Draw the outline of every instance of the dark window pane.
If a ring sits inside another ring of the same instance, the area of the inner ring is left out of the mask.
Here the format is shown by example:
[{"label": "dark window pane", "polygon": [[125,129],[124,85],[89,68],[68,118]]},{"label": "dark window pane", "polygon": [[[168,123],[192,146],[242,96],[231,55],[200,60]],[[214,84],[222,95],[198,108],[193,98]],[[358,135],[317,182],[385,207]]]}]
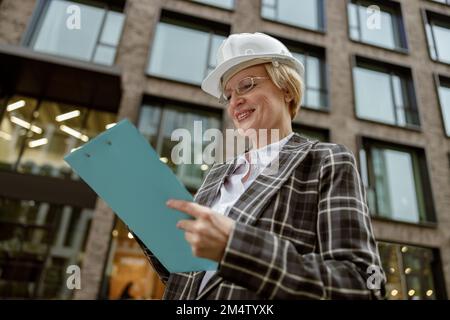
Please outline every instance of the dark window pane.
[{"label": "dark window pane", "polygon": [[14,96],[6,102],[6,111],[4,111],[0,126],[0,169],[5,170],[12,170],[18,160],[21,147],[27,138],[27,134],[37,134],[43,132],[43,128],[40,127],[31,123],[37,104],[36,100],[21,96]]},{"label": "dark window pane", "polygon": [[434,214],[430,194],[428,190],[429,181],[425,173],[421,170],[426,170],[426,166],[423,151],[401,146],[391,146],[384,143],[375,141],[368,139],[363,139],[364,148],[360,151],[361,175],[367,191],[368,204],[372,214],[390,219],[413,223],[430,222],[434,222]]},{"label": "dark window pane", "polygon": [[363,63],[364,67],[359,65],[353,69],[356,112],[359,118],[371,120],[399,126],[408,126],[416,128],[420,126],[418,112],[415,103],[413,90],[410,84],[411,81],[410,76],[388,68],[379,68],[375,65],[368,66]]},{"label": "dark window pane", "polygon": [[[57,0],[50,1],[39,22],[39,26],[33,36],[33,41],[30,43],[34,50],[67,57],[87,61],[91,61],[103,64],[111,65],[114,61],[115,49],[118,44],[123,26],[124,17],[122,13],[105,10],[105,4],[100,3],[100,6],[88,5],[73,1]],[[70,23],[77,20],[71,18],[78,13],[77,11],[66,11],[71,7],[79,8],[79,27]],[[98,48],[99,43],[111,46],[110,50],[105,47]]]},{"label": "dark window pane", "polygon": [[292,49],[292,52],[295,58],[296,58],[304,64],[305,68],[305,92],[303,98],[303,106],[310,108],[317,109],[327,109],[327,90],[324,70],[325,66],[323,59],[315,56],[302,54],[294,51],[296,49]]},{"label": "dark window pane", "polygon": [[[211,128],[221,129],[221,117],[213,113],[205,112],[201,111],[191,112],[182,107],[167,104],[161,107],[147,105],[142,107],[139,123],[139,129],[143,134],[151,143],[160,156],[162,161],[168,165],[185,185],[191,189],[197,189],[201,184],[209,168],[207,164],[203,163],[203,150],[211,142],[207,141],[203,141],[202,133]],[[183,141],[172,140],[172,133],[178,129],[183,129],[189,131],[191,142],[190,152],[187,156],[191,164],[175,164],[172,158],[172,151],[174,147],[183,142]],[[198,130],[194,129],[197,124]],[[198,129],[200,124],[202,129]]]},{"label": "dark window pane", "polygon": [[415,187],[417,178],[414,174],[414,165],[412,157],[409,153],[394,150],[373,148],[372,152],[374,172],[376,183],[375,187],[377,196],[378,214],[397,220],[412,222],[416,223],[420,221],[420,216],[418,199],[418,195]]},{"label": "dark window pane", "polygon": [[359,7],[361,20],[360,22],[361,30],[361,36],[363,41],[375,44],[389,48],[393,49],[396,47],[395,38],[394,25],[392,17],[389,13],[380,11],[380,22],[378,26],[376,25],[369,27],[367,23],[365,23],[372,13],[369,12],[366,7]]},{"label": "dark window pane", "polygon": [[450,24],[447,16],[437,15],[433,13],[427,12],[426,15],[426,32],[430,55],[432,59],[446,63],[450,63]]},{"label": "dark window pane", "polygon": [[[39,105],[36,99],[16,96],[9,100],[7,110],[3,115],[0,132],[4,133],[0,138],[0,145],[4,146],[0,151],[0,161],[4,169],[14,169],[15,162],[19,163],[16,170],[22,173],[41,175],[63,178],[79,179],[63,160],[65,155],[105,130],[107,125],[113,123],[116,118],[116,114],[87,109],[83,107],[64,104],[52,101],[42,100]],[[22,99],[25,104],[21,108],[14,109]],[[19,152],[23,148],[20,159]]]},{"label": "dark window pane", "polygon": [[234,0],[194,0],[192,1],[208,4],[214,6],[230,9],[232,9],[234,6]]},{"label": "dark window pane", "polygon": [[[208,56],[208,50],[210,42],[214,39],[213,44],[218,45],[224,37],[197,30],[171,24],[160,22],[157,27],[152,49],[149,66],[148,70],[149,74],[196,84],[200,84],[205,77],[210,59]],[[178,48],[196,48],[196,50],[181,50]]]},{"label": "dark window pane", "polygon": [[93,60],[96,63],[107,65],[111,65],[114,63],[115,55],[115,48],[110,46],[98,45]]},{"label": "dark window pane", "polygon": [[[56,54],[83,60],[90,60],[96,45],[97,38],[100,32],[101,24],[105,13],[103,9],[93,7],[77,3],[66,1],[51,1],[43,19],[41,28],[37,34],[33,49],[44,52]],[[80,9],[81,22],[80,29],[69,29],[66,25],[66,21],[69,16],[66,12],[67,8],[75,3]]]},{"label": "dark window pane", "polygon": [[357,116],[361,118],[395,124],[395,120],[393,99],[390,81],[390,75],[385,73],[358,67],[354,68],[354,79]]},{"label": "dark window pane", "polygon": [[432,28],[436,44],[436,48],[438,59],[443,62],[450,63],[450,28],[435,24]]},{"label": "dark window pane", "polygon": [[301,126],[295,125],[297,126],[293,126],[293,131],[298,133],[304,137],[311,140],[318,140],[321,142],[327,142],[329,141],[328,132],[325,130],[309,128],[310,127],[306,128]]},{"label": "dark window pane", "polygon": [[0,271],[0,298],[70,299],[75,291],[67,289],[66,281],[67,277],[66,269],[68,265],[81,265],[81,259],[84,248],[82,240],[89,231],[89,222],[92,215],[91,210],[31,201],[0,198]]},{"label": "dark window pane", "polygon": [[445,129],[447,136],[450,136],[450,87],[441,85],[439,88],[439,93],[440,103],[442,110],[443,122],[444,120]]},{"label": "dark window pane", "polygon": [[348,20],[350,33],[350,37],[355,40],[360,40],[360,30],[358,16],[358,6],[352,3],[348,3]]},{"label": "dark window pane", "polygon": [[[378,7],[373,7],[373,10],[369,3],[357,3],[355,0],[353,3],[349,3],[348,10],[350,37],[355,40],[391,49],[403,48],[404,46],[401,42],[399,35],[400,35],[400,27],[397,22],[400,17],[400,13],[395,13],[395,9],[389,9],[389,10]],[[380,9],[379,12],[375,10]]]},{"label": "dark window pane", "polygon": [[323,29],[321,16],[320,18],[322,1],[318,0],[304,0],[300,2],[296,0],[280,0],[272,1],[262,0],[261,14],[264,18],[281,22],[301,27],[303,27],[315,30],[319,30]]},{"label": "dark window pane", "polygon": [[100,41],[101,43],[106,44],[112,46],[116,46],[118,45],[124,21],[124,15],[120,13],[112,11],[109,11],[106,17],[105,24],[103,28],[102,35]]},{"label": "dark window pane", "polygon": [[[436,290],[434,279],[435,275],[432,273],[436,270],[433,266],[436,260],[434,251],[432,249],[417,247],[409,245],[403,245],[380,242],[379,247],[381,260],[387,279],[386,290],[388,300],[430,300],[437,299],[439,294]],[[442,266],[436,266],[438,269]]]}]

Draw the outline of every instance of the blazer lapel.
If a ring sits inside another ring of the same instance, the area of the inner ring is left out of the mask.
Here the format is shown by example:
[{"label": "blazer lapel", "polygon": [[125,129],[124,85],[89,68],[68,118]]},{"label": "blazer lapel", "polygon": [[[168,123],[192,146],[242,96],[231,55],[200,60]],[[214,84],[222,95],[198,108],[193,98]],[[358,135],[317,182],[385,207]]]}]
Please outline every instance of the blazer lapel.
[{"label": "blazer lapel", "polygon": [[[208,282],[205,287],[202,291],[195,299],[197,300],[201,299],[209,292],[221,282],[224,279],[216,274],[218,273],[214,274]],[[197,289],[198,292],[198,287],[201,281],[200,279],[198,282]],[[204,272],[201,273],[204,274]]]},{"label": "blazer lapel", "polygon": [[214,165],[211,169],[201,186],[198,190],[193,201],[206,206],[210,206],[212,202],[215,198],[221,187],[225,178],[232,173],[235,166],[234,161],[230,161],[222,164]]},{"label": "blazer lapel", "polygon": [[[266,168],[255,180],[228,211],[228,216],[237,221],[247,224],[254,224],[262,212],[264,207],[269,203],[272,196],[277,192],[290,176],[292,172],[303,160],[315,142],[306,139],[295,133],[279,152],[279,156],[272,163],[272,170]],[[279,161],[276,167],[276,161]],[[275,171],[273,168],[278,168]]]}]

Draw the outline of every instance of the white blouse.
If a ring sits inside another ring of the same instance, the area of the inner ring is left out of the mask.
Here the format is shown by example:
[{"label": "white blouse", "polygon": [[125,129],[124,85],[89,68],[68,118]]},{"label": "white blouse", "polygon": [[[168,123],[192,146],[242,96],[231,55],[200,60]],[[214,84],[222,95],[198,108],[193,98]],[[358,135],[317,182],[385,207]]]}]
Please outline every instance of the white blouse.
[{"label": "white blouse", "polygon": [[[212,203],[211,208],[214,212],[221,214],[226,214],[228,211],[265,168],[278,156],[279,152],[286,142],[291,138],[294,133],[290,133],[289,135],[278,141],[258,149],[254,149],[245,154],[239,156],[237,160],[237,166],[234,172],[224,180],[224,182],[220,189],[220,191]],[[206,271],[199,288],[200,293],[216,271]],[[250,175],[244,183],[242,180],[247,174],[250,169]]]}]

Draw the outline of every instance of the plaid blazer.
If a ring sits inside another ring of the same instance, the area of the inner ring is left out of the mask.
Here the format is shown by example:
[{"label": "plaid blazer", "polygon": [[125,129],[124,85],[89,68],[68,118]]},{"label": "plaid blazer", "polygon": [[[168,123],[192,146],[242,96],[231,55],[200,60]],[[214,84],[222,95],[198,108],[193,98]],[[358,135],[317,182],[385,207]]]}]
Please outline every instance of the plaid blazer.
[{"label": "plaid blazer", "polygon": [[[170,274],[145,246],[137,239],[151,263],[166,286],[164,299],[359,299],[382,298],[384,294],[385,275],[381,268],[378,250],[373,233],[364,188],[361,182],[353,154],[345,146],[308,140],[295,133],[279,152],[279,172],[270,175],[260,174],[226,214],[236,221],[217,271],[199,295],[198,291],[204,272],[178,273]],[[226,177],[232,173],[237,165],[233,162],[216,164],[211,168],[202,185],[195,195],[194,201],[203,205],[210,206]],[[367,283],[372,273],[373,267],[377,268],[382,279],[378,289],[368,289]]]}]

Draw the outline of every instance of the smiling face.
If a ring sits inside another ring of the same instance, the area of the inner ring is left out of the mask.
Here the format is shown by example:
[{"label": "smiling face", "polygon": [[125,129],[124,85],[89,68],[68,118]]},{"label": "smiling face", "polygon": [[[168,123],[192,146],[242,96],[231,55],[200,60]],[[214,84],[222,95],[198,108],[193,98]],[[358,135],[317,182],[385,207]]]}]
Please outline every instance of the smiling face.
[{"label": "smiling face", "polygon": [[[236,128],[243,130],[244,134],[248,129],[254,129],[257,133],[259,129],[280,129],[279,136],[280,139],[292,132],[291,122],[291,118],[287,104],[289,100],[286,93],[275,85],[271,80],[263,64],[259,64],[242,70],[231,77],[225,85],[224,94],[228,99],[228,104],[227,111]],[[250,91],[239,95],[232,88],[238,87],[239,83],[242,84],[241,80],[250,77],[255,77],[254,81],[255,85]]]}]

